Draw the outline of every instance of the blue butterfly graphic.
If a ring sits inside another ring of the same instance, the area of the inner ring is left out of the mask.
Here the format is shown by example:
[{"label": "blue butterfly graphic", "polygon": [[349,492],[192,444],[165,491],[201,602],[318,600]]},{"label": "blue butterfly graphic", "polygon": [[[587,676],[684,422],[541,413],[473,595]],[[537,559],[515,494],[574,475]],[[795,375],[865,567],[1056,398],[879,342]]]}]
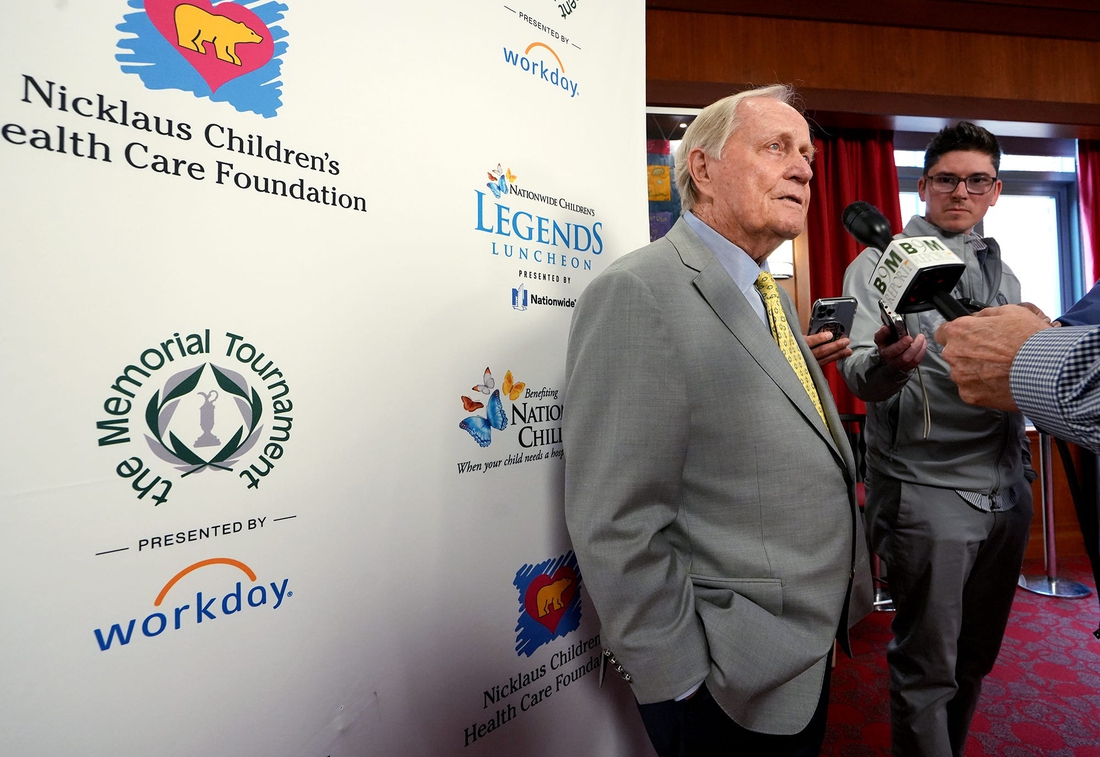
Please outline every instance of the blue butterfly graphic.
[{"label": "blue butterfly graphic", "polygon": [[[492,192],[495,198],[499,199],[504,195],[508,194],[509,189],[506,176],[502,175],[486,184]],[[490,178],[493,179],[492,174],[490,174]]]},{"label": "blue butterfly graphic", "polygon": [[502,431],[508,426],[508,420],[500,398],[500,390],[494,390],[488,401],[487,412],[487,417],[474,415],[466,418],[460,422],[459,427],[468,432],[481,447],[487,447],[491,442],[491,429]]}]

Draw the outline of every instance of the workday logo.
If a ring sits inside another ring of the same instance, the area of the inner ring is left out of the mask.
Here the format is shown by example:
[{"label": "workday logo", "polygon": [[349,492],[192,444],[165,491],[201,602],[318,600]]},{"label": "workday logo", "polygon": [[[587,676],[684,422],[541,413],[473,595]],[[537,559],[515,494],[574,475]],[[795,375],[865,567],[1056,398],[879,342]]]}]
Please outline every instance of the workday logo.
[{"label": "workday logo", "polygon": [[[137,617],[112,623],[105,632],[102,628],[93,629],[100,651],[107,651],[113,647],[121,647],[143,638],[156,638],[167,632],[190,629],[205,623],[237,616],[242,613],[265,608],[277,610],[282,607],[284,600],[294,595],[288,587],[289,579],[285,578],[281,581],[259,582],[256,574],[247,564],[231,558],[219,557],[200,561],[186,567],[173,576],[161,589],[153,602],[153,610],[139,622]],[[211,566],[226,566],[242,573],[250,582],[246,585],[242,580],[232,581],[233,573],[221,568],[214,568],[218,577],[217,584],[213,582],[214,572],[204,572],[203,579],[210,577],[210,583],[203,583],[204,589],[198,589],[194,594],[181,588],[173,591],[175,587],[192,573]],[[220,595],[209,590],[216,585]],[[172,600],[165,603],[171,593]]]},{"label": "workday logo", "polygon": [[531,656],[539,647],[554,639],[563,637],[579,627],[581,616],[581,605],[579,593],[581,578],[575,554],[571,550],[564,555],[550,559],[536,565],[524,565],[517,571],[513,584],[518,589],[519,611],[516,644],[517,655]]},{"label": "workday logo", "polygon": [[140,12],[128,14],[117,29],[126,34],[116,46],[130,52],[116,54],[124,73],[137,74],[149,90],[177,89],[216,101],[227,102],[240,112],[251,111],[270,119],[281,105],[281,55],[287,50],[286,32],[273,24],[283,18],[286,4],[265,0],[226,0],[215,5],[208,0],[129,0],[129,6]]},{"label": "workday logo", "polygon": [[570,99],[578,95],[578,82],[565,77],[565,67],[557,53],[548,45],[542,42],[531,42],[521,54],[503,46],[504,61],[518,70],[542,82],[569,94]]}]

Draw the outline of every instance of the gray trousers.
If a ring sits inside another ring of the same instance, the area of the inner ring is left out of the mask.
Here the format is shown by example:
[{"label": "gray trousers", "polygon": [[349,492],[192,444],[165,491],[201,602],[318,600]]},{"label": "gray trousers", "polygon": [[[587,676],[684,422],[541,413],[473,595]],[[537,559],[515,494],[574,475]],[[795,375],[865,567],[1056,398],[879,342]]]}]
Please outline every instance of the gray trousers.
[{"label": "gray trousers", "polygon": [[1011,487],[1016,506],[1004,512],[985,513],[968,504],[954,490],[911,484],[868,472],[866,507],[867,529],[872,548],[885,560],[890,591],[897,612],[892,625],[894,636],[888,647],[893,755],[897,757],[961,757],[984,677],[992,668],[1000,648],[1015,593],[1033,512],[1030,485],[1023,479]]}]

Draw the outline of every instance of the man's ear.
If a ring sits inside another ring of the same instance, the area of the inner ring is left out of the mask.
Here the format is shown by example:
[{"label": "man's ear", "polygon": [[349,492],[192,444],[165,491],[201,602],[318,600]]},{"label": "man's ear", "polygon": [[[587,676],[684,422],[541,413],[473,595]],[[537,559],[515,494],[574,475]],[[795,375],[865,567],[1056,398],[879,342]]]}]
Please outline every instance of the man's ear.
[{"label": "man's ear", "polygon": [[990,207],[994,206],[1000,197],[1003,185],[1001,180],[997,179],[994,186],[992,190],[991,190],[993,194],[989,202]]},{"label": "man's ear", "polygon": [[702,194],[709,194],[708,192],[699,192],[704,187],[709,187],[710,181],[708,166],[709,158],[701,148],[695,148],[688,154],[688,168],[697,191]]}]

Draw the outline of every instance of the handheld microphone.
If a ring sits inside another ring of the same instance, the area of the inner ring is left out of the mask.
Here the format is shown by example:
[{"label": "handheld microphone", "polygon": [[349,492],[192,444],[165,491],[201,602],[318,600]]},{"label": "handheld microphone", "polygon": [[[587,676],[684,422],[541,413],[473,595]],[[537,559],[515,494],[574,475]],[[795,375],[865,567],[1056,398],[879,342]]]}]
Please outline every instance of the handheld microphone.
[{"label": "handheld microphone", "polygon": [[893,239],[889,222],[877,208],[863,201],[857,201],[848,205],[842,213],[842,225],[860,243],[883,251],[869,282],[879,292],[883,305],[899,314],[921,312],[935,308],[949,321],[972,313],[950,294],[965,270],[965,264],[938,237],[930,236]]}]

